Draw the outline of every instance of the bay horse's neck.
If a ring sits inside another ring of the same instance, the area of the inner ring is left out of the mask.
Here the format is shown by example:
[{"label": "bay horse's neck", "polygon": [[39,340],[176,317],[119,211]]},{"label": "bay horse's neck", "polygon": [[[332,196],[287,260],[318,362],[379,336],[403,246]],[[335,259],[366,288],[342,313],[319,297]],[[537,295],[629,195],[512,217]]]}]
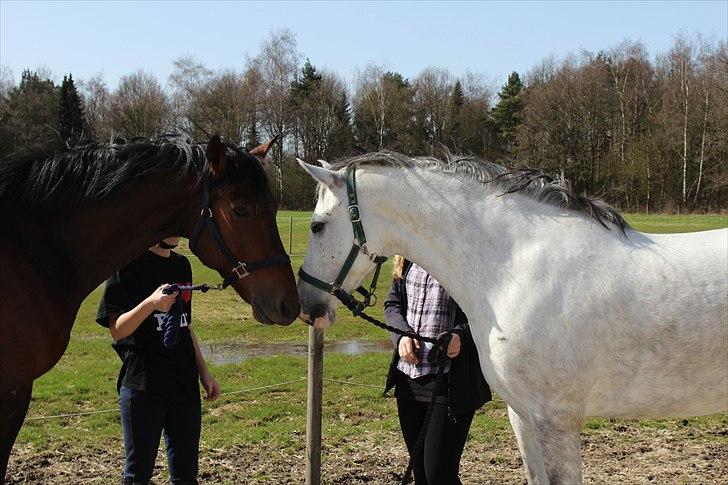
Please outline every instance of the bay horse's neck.
[{"label": "bay horse's neck", "polygon": [[200,202],[197,195],[191,192],[197,175],[178,179],[169,174],[141,176],[128,190],[105,201],[76,208],[36,214],[47,235],[49,248],[68,270],[64,278],[69,296],[78,303],[115,271],[127,264],[161,239],[170,236],[187,236],[192,224],[190,216]]}]

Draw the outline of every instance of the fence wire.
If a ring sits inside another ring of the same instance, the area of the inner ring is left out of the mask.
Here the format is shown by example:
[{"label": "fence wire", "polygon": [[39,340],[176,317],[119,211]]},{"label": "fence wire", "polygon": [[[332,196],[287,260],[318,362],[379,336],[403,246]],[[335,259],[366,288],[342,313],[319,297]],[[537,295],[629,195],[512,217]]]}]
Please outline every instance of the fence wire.
[{"label": "fence wire", "polygon": [[[32,421],[53,419],[82,417],[119,411],[118,407],[114,408],[70,413],[65,413],[53,415],[27,417],[25,421]],[[257,391],[267,389],[279,388],[288,385],[307,381],[308,377],[299,377],[301,378],[261,386],[226,392],[220,394],[219,397],[223,397]],[[328,378],[322,378],[326,381],[354,387],[364,387],[373,388],[378,390],[382,390],[382,386]]]}]

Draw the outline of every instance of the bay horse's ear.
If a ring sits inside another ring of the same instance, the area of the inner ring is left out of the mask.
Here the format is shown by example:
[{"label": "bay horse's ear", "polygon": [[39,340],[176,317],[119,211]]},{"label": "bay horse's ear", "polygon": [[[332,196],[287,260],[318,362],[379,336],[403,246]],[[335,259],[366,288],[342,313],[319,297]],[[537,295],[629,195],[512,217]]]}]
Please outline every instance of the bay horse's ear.
[{"label": "bay horse's ear", "polygon": [[265,158],[270,148],[278,139],[280,135],[276,135],[266,143],[260,145],[252,149],[249,153],[262,159]]},{"label": "bay horse's ear", "polygon": [[213,176],[220,177],[224,173],[226,165],[226,147],[218,134],[212,136],[208,142],[206,149],[206,157]]}]

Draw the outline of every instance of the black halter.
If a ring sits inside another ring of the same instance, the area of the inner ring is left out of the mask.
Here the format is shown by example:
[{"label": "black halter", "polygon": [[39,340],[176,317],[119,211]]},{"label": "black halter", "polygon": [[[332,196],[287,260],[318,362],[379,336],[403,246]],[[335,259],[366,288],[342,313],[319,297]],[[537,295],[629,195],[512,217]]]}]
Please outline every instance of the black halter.
[{"label": "black halter", "polygon": [[[374,294],[381,267],[387,258],[370,252],[366,245],[366,239],[362,224],[360,211],[357,201],[355,178],[356,167],[352,165],[347,168],[346,177],[346,185],[349,205],[348,209],[354,236],[354,242],[347,258],[333,283],[327,283],[305,272],[302,266],[299,271],[299,278],[311,285],[335,296],[357,317],[365,308],[376,305],[376,295]],[[370,287],[367,291],[362,285],[355,290],[363,296],[363,300],[357,300],[352,294],[344,292],[342,285],[355,260],[360,252],[367,256],[376,266]]]},{"label": "black halter", "polygon": [[249,262],[242,262],[232,254],[221,235],[214,220],[209,197],[210,173],[207,171],[203,177],[203,181],[201,218],[198,221],[189,239],[189,247],[193,252],[199,236],[205,227],[209,227],[210,232],[217,248],[226,258],[232,267],[231,273],[226,276],[222,275],[223,280],[219,288],[224,289],[233,283],[248,276],[251,273],[266,267],[282,264],[290,264],[290,257],[286,254],[276,255],[265,259]]}]

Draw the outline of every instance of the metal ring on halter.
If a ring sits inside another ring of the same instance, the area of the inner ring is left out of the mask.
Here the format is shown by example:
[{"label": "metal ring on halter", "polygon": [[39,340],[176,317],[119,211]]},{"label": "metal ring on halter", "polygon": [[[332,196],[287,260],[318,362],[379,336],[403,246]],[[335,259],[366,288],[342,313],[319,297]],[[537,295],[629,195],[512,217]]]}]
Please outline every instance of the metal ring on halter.
[{"label": "metal ring on halter", "polygon": [[212,218],[213,214],[211,209],[210,207],[206,207],[202,209],[200,214],[202,218],[207,219],[208,219]]},{"label": "metal ring on halter", "polygon": [[[237,266],[232,269],[232,271],[238,276],[238,280],[246,277],[250,274],[247,270],[245,263],[239,262]],[[238,270],[241,270],[242,268],[242,273]]]},{"label": "metal ring on halter", "polygon": [[361,246],[361,251],[364,255],[368,256],[371,261],[374,261],[377,257],[378,259],[378,254],[369,251],[367,247],[367,246],[366,242],[365,244]]}]

